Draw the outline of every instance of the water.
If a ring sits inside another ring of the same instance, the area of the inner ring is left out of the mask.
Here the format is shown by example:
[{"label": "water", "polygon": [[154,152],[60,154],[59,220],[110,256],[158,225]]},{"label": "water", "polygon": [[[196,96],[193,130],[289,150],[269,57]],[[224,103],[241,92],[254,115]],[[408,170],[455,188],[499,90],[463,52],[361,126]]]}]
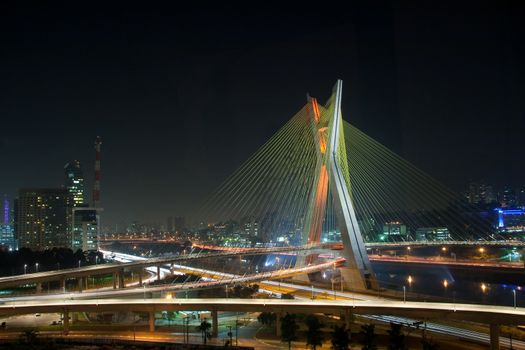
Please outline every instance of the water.
[{"label": "water", "polygon": [[509,272],[496,269],[489,271],[473,268],[452,268],[445,266],[419,266],[378,262],[372,262],[373,267],[380,284],[384,288],[396,290],[402,295],[404,285],[407,293],[407,299],[425,300],[425,296],[432,296],[443,300],[472,303],[514,306],[514,289],[516,293],[516,303],[518,307],[525,307],[525,271]]}]

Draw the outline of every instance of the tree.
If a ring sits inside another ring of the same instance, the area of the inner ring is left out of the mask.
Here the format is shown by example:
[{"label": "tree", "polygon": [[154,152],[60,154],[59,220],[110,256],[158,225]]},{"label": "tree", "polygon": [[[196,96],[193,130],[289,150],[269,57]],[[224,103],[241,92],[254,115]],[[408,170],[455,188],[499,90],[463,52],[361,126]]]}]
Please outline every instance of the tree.
[{"label": "tree", "polygon": [[30,330],[25,330],[21,335],[21,339],[27,343],[30,344],[34,344],[36,341],[39,333],[38,330],[32,329],[28,329]]},{"label": "tree", "polygon": [[362,350],[376,350],[377,346],[375,342],[376,338],[375,330],[375,326],[373,324],[369,324],[367,325],[362,325],[361,328],[362,328],[361,333],[362,333],[364,338],[363,341],[363,345]]},{"label": "tree", "polygon": [[257,318],[258,318],[258,320],[261,324],[270,326],[274,323],[276,319],[276,315],[275,313],[265,312],[261,312]]},{"label": "tree", "polygon": [[391,330],[387,331],[389,335],[389,337],[388,350],[403,350],[406,348],[405,345],[405,337],[402,332],[402,326],[399,324],[394,323],[390,322]]},{"label": "tree", "polygon": [[169,323],[169,326],[171,326],[171,321],[173,321],[176,317],[175,313],[172,311],[167,311],[166,315]]},{"label": "tree", "polygon": [[281,318],[281,340],[288,343],[288,348],[291,349],[291,345],[292,341],[297,340],[297,332],[299,328],[296,322],[296,315],[287,313],[284,317]]},{"label": "tree", "polygon": [[431,340],[425,339],[423,339],[422,342],[422,349],[425,350],[438,350],[439,348],[440,347]]},{"label": "tree", "polygon": [[332,331],[332,337],[331,341],[333,350],[345,350],[349,349],[350,345],[350,334],[349,330],[347,330],[345,326],[339,326],[335,325],[333,333]]},{"label": "tree", "polygon": [[203,343],[206,344],[208,336],[208,332],[211,327],[211,322],[210,324],[207,320],[203,320],[199,326],[197,326],[197,331],[199,331],[202,333],[203,339]]},{"label": "tree", "polygon": [[323,338],[323,334],[321,330],[322,324],[316,316],[312,315],[308,315],[305,321],[306,325],[307,325],[308,329],[306,333],[306,341],[307,339],[306,345],[310,345],[313,350],[316,350],[317,346],[322,346]]}]

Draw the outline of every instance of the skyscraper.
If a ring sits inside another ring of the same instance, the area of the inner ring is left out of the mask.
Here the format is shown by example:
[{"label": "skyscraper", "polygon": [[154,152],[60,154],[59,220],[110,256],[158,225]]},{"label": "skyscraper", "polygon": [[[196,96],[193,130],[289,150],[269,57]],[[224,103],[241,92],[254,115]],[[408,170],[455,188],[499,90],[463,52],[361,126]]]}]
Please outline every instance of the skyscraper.
[{"label": "skyscraper", "polygon": [[84,179],[82,170],[80,162],[78,160],[74,160],[69,162],[64,166],[65,176],[65,186],[69,193],[72,199],[72,206],[78,206],[84,204]]},{"label": "skyscraper", "polygon": [[70,228],[69,230],[68,220],[70,209],[70,195],[68,189],[54,188],[48,189],[19,189],[18,198],[16,208],[16,223],[15,238],[18,239],[19,248],[26,247],[35,250],[42,250],[54,247],[70,247],[71,243]]},{"label": "skyscraper", "polygon": [[14,230],[11,215],[10,203],[6,196],[3,202],[3,209],[2,213],[3,215],[2,219],[0,223],[0,245],[7,247],[10,251],[16,249],[16,243],[14,237]]}]

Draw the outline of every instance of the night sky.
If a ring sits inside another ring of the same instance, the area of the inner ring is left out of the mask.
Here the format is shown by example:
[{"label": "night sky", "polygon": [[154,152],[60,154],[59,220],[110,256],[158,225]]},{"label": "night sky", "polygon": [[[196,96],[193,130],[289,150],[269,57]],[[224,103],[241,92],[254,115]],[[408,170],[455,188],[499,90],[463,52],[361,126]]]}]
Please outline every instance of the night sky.
[{"label": "night sky", "polygon": [[324,102],[337,78],[344,79],[343,114],[344,118],[455,190],[463,190],[469,181],[483,179],[496,186],[524,186],[525,116],[525,6],[506,1],[466,1],[386,2],[372,6],[359,1],[338,9],[335,3],[323,10],[305,6],[288,10],[271,8],[249,10],[123,6],[90,8],[76,5],[27,5],[0,4],[0,153],[1,157],[0,192],[13,197],[19,187],[57,187],[63,184],[63,165],[72,158],[83,163],[89,200],[92,186],[95,136],[102,136],[102,201],[105,225],[132,220],[165,222],[167,215],[188,215],[198,203],[274,133],[304,104],[307,91]]}]

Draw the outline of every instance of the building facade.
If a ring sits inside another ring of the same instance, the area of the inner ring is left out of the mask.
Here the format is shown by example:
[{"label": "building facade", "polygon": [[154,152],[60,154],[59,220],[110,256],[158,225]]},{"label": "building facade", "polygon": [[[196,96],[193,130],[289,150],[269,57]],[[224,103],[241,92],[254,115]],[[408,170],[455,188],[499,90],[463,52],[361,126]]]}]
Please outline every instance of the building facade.
[{"label": "building facade", "polygon": [[97,211],[95,208],[83,207],[73,207],[71,218],[72,236],[71,248],[75,251],[79,249],[83,251],[98,250],[99,240],[99,229]]},{"label": "building facade", "polygon": [[70,247],[71,243],[71,238],[68,219],[70,203],[70,195],[68,189],[56,188],[51,188],[47,189],[19,189],[18,198],[16,208],[16,222],[15,237],[20,248],[29,248],[33,250],[40,250],[49,249],[55,247]]},{"label": "building facade", "polygon": [[4,247],[10,251],[17,250],[16,240],[14,238],[14,226],[12,220],[12,215],[9,200],[5,197],[3,203],[2,220],[0,223],[0,245]]},{"label": "building facade", "polygon": [[84,204],[84,179],[82,170],[80,162],[78,160],[74,160],[69,162],[64,166],[65,178],[65,186],[69,193],[72,199],[71,206],[79,206]]}]

